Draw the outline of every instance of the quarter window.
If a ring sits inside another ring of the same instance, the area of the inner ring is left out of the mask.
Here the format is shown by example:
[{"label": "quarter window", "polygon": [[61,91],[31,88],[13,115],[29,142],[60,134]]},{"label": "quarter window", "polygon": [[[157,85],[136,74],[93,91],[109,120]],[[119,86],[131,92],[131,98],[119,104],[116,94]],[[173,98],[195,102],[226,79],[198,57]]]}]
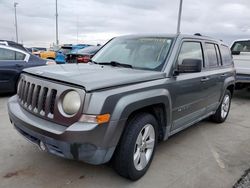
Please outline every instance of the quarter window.
[{"label": "quarter window", "polygon": [[201,61],[203,65],[203,56],[201,44],[200,42],[184,42],[182,45],[181,50],[178,57],[178,64],[180,65],[182,64],[184,59],[190,59],[201,60]]},{"label": "quarter window", "polygon": [[25,54],[24,54],[20,52],[15,52],[15,59],[18,60],[24,60],[25,58]]},{"label": "quarter window", "polygon": [[224,65],[228,66],[226,65],[232,65],[233,62],[231,52],[227,46],[221,45],[221,52],[223,66]]},{"label": "quarter window", "polygon": [[215,44],[207,43],[206,42],[206,47],[208,59],[209,67],[217,67],[219,63],[218,64],[218,59],[216,51],[216,47]]}]

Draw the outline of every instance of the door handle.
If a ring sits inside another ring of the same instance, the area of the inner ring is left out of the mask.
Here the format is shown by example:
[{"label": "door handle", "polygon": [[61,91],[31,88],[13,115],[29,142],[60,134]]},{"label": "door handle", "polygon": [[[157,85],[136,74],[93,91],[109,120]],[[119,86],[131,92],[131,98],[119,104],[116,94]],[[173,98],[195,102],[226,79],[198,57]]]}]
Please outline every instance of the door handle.
[{"label": "door handle", "polygon": [[226,74],[222,74],[221,77],[226,77],[228,75]]},{"label": "door handle", "polygon": [[209,77],[205,77],[201,79],[201,82],[205,82],[210,80],[210,78]]}]

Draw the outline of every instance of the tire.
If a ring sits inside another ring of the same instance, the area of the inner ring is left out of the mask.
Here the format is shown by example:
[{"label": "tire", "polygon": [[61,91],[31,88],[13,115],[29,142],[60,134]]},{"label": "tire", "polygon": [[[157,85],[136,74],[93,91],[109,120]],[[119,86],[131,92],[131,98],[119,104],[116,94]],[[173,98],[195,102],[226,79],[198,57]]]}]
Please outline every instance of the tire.
[{"label": "tire", "polygon": [[211,116],[211,120],[217,123],[222,123],[226,120],[230,110],[231,104],[231,100],[232,96],[230,91],[228,90],[227,89],[223,97],[222,101],[215,114]]},{"label": "tire", "polygon": [[[137,180],[143,176],[147,171],[150,165],[154,155],[158,139],[158,125],[156,120],[153,115],[146,113],[140,113],[133,118],[127,123],[126,128],[117,148],[115,153],[114,160],[114,168],[118,174],[133,181]],[[146,135],[146,132],[151,133]],[[143,141],[147,140],[146,143]]]}]

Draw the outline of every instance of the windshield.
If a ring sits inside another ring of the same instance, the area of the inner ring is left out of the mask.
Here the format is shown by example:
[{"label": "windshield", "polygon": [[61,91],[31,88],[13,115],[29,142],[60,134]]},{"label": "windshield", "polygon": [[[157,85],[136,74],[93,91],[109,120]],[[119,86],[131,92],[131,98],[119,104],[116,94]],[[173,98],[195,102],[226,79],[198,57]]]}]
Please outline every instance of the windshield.
[{"label": "windshield", "polygon": [[130,65],[134,68],[144,69],[157,70],[161,70],[164,64],[164,62],[168,54],[173,39],[164,37],[138,37],[136,38],[116,38],[112,40],[107,44],[94,56],[92,60],[97,63],[101,63],[118,62],[122,64],[126,64]]},{"label": "windshield", "polygon": [[232,51],[243,52],[250,52],[250,40],[248,41],[238,41],[234,43],[231,49]]}]

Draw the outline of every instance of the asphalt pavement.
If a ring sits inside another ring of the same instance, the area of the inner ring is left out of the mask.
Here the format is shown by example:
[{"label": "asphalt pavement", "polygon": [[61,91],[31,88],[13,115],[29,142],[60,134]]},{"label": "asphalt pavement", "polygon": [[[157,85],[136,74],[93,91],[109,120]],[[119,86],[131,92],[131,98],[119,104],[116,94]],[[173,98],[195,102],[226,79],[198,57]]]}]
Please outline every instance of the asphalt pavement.
[{"label": "asphalt pavement", "polygon": [[228,188],[233,186],[250,167],[250,91],[236,91],[233,99],[230,113],[226,122],[218,125],[207,120],[201,122],[171,137],[165,142],[159,144],[154,159],[148,172],[143,178],[135,182],[132,182],[117,175],[109,165],[94,166],[80,162],[63,159],[41,151],[35,146],[29,143],[16,132],[9,121],[6,104],[9,96],[4,96],[0,97],[0,188],[43,188],[47,187],[52,188],[80,187],[97,188],[101,187],[114,188],[121,187],[146,188],[150,187],[165,188]]}]

